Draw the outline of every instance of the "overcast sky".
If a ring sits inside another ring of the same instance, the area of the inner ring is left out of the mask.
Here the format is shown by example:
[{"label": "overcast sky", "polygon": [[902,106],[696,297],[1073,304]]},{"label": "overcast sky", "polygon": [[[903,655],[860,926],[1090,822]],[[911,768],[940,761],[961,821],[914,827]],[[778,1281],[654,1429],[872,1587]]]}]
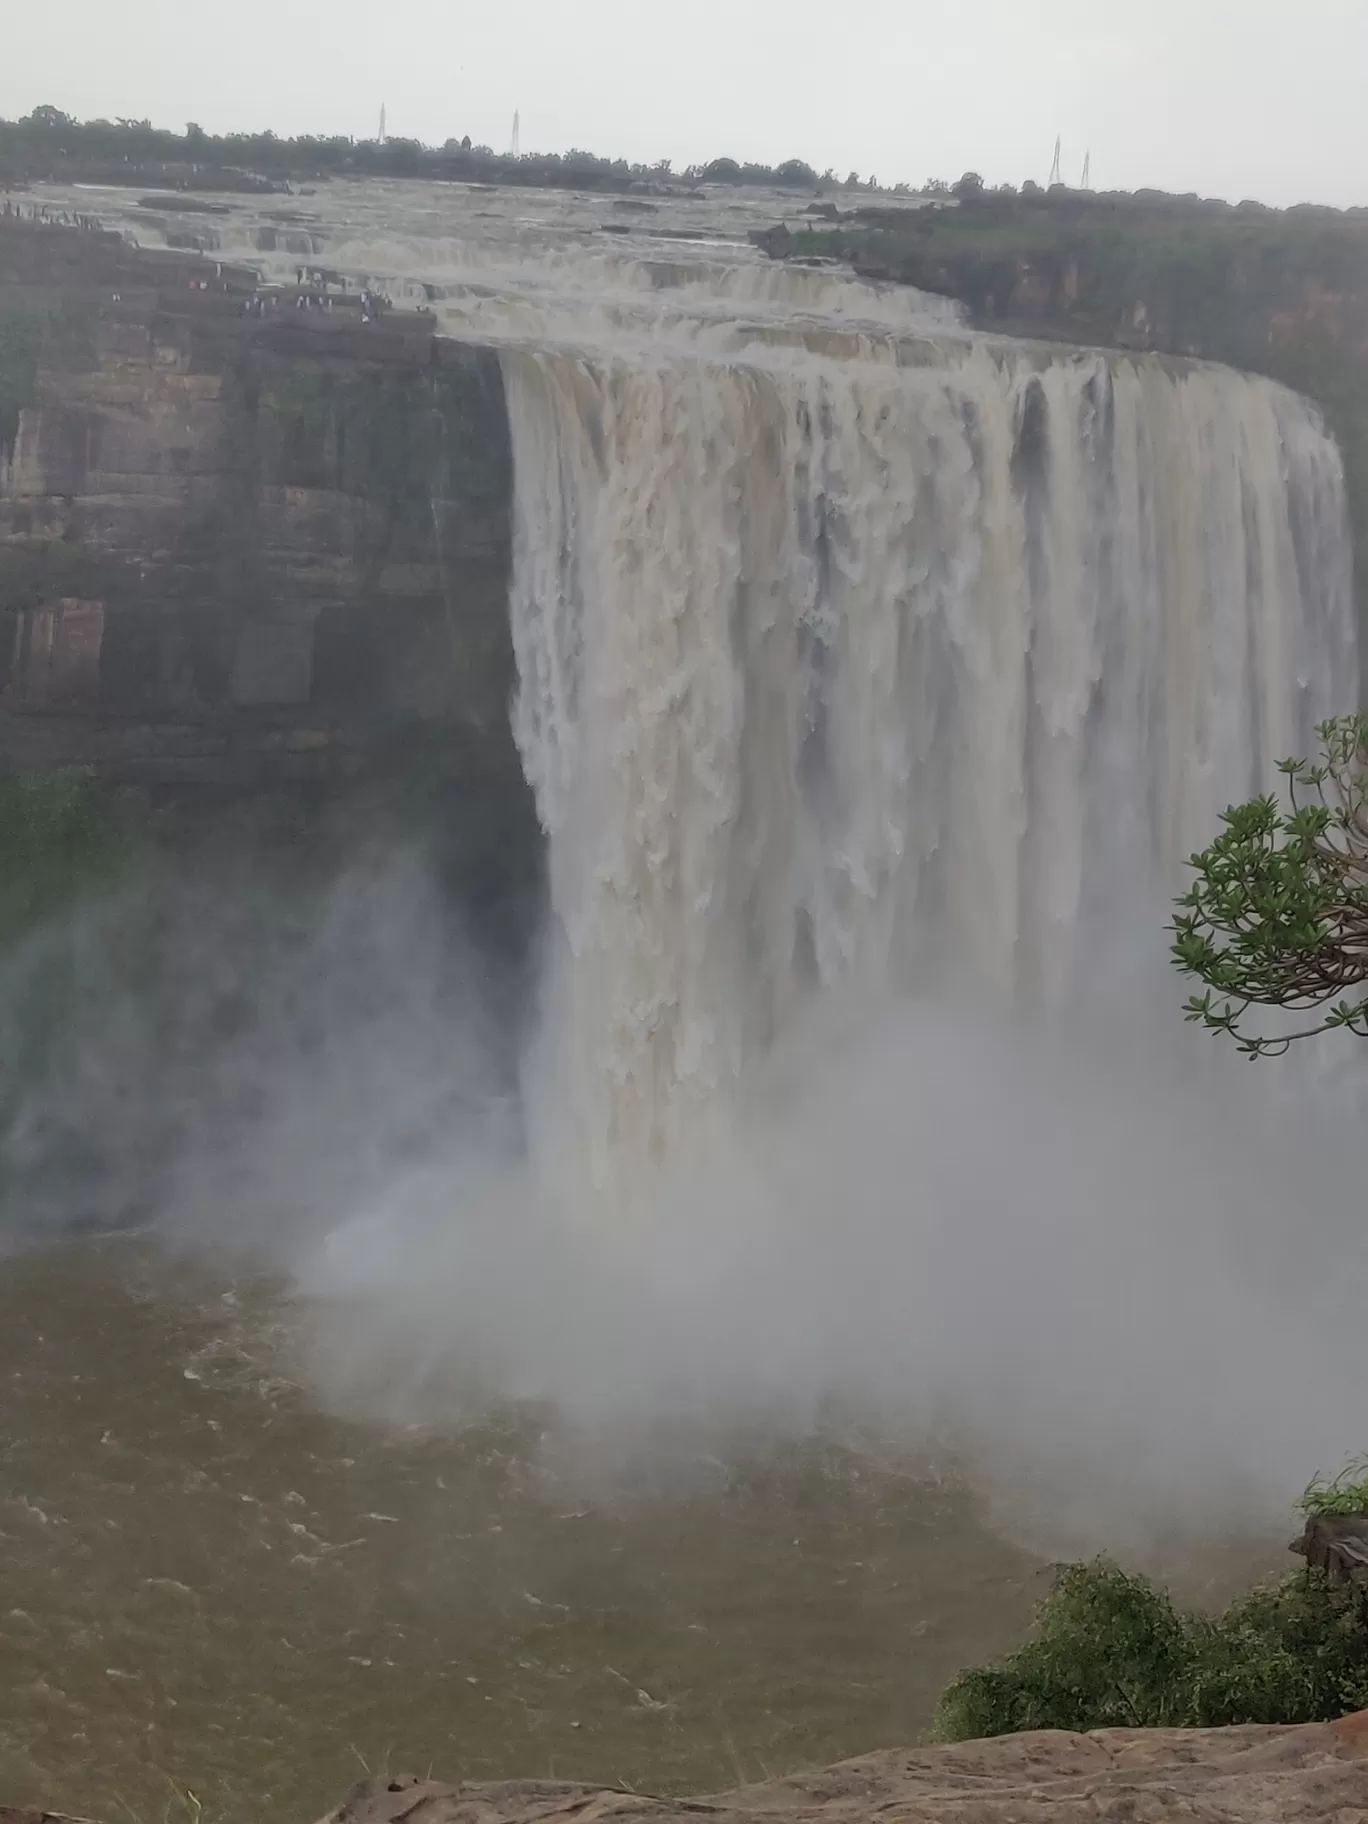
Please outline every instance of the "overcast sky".
[{"label": "overcast sky", "polygon": [[1055,134],[1063,137],[1065,178],[1076,183],[1090,149],[1095,187],[1158,187],[1282,203],[1368,204],[1368,0],[849,0],[513,0],[5,0],[0,49],[0,114],[12,117],[47,101],[78,115],[150,117],[158,125],[373,134],[384,101],[391,131],[438,142],[461,134],[506,150],[515,108],[521,112],[523,150],[583,148],[645,161],[795,157],[891,182],[980,171],[990,182],[1047,179]]}]

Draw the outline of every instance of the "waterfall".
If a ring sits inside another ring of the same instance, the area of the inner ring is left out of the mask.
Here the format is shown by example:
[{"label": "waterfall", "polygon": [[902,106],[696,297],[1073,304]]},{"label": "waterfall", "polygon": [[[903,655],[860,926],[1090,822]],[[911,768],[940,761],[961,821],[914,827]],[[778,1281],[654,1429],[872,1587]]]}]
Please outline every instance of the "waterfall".
[{"label": "waterfall", "polygon": [[548,1025],[558,1097],[594,1184],[697,1143],[723,1120],[746,1073],[817,985],[868,982],[886,994],[958,982],[977,995],[1058,1007],[1117,945],[1153,946],[1185,856],[1211,838],[1224,805],[1273,786],[1275,759],[1310,748],[1317,719],[1352,705],[1356,667],[1341,459],[1311,406],[1278,386],[1213,366],[1014,345],[933,333],[872,348],[868,338],[710,354],[664,343],[643,353],[522,347],[503,351],[516,469],[513,631],[519,674],[515,731],[548,837],[558,954],[550,964]]}]

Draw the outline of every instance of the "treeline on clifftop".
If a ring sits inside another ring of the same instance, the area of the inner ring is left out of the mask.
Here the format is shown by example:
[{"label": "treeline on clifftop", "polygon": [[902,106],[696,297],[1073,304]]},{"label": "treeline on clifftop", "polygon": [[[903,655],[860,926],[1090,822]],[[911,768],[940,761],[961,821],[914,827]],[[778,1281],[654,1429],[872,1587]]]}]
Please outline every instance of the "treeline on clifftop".
[{"label": "treeline on clifftop", "polygon": [[[1147,190],[1101,194],[1033,183],[990,187],[973,171],[952,182],[881,184],[876,176],[817,169],[798,157],[772,164],[721,157],[677,168],[667,159],[645,164],[574,149],[561,153],[500,153],[465,136],[434,146],[403,135],[361,140],[348,135],[281,136],[272,131],[211,134],[192,121],[182,133],[128,117],[82,121],[47,103],[18,120],[0,119],[0,185],[48,181],[161,182],[188,190],[273,191],[294,182],[335,177],[421,178],[518,186],[616,191],[682,183],[769,187],[809,195],[866,195],[958,206],[959,224],[949,223],[950,209],[928,210],[918,222],[904,209],[888,219],[898,232],[942,238],[994,228],[1005,253],[1011,240],[1000,232],[1015,223],[1024,249],[1039,248],[1042,225],[1122,220],[1131,233],[1138,217],[1158,214],[1203,225],[1221,217],[1368,221],[1368,208],[1343,211],[1308,203],[1283,212],[1252,201],[1239,203]],[[881,225],[858,208],[843,234],[816,229],[795,252],[841,252],[858,258],[871,247],[867,237]]]},{"label": "treeline on clifftop", "polygon": [[189,190],[270,191],[293,181],[339,177],[421,178],[518,186],[625,191],[633,187],[690,182],[753,184],[814,193],[825,180],[807,164],[794,158],[775,166],[722,158],[676,172],[668,160],[649,165],[602,157],[576,148],[565,153],[500,154],[463,136],[436,148],[404,136],[362,141],[344,135],[285,138],[270,132],[214,135],[191,122],[183,133],[154,127],[150,121],[130,119],[79,121],[48,104],[17,121],[0,120],[0,183],[82,180],[132,184],[160,182]]}]

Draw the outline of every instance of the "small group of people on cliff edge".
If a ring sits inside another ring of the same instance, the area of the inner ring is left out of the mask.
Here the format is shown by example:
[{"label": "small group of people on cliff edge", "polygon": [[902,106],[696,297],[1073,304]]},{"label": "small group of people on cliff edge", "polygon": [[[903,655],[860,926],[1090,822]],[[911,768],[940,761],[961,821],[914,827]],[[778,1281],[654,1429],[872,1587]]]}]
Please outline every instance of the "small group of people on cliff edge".
[{"label": "small group of people on cliff edge", "polygon": [[61,227],[72,227],[88,232],[98,231],[102,225],[97,219],[83,214],[54,210],[34,203],[26,209],[22,203],[12,201],[6,198],[0,217],[12,220],[29,222],[38,225]]},{"label": "small group of people on cliff edge", "polygon": [[[279,314],[281,306],[280,293],[258,291],[244,302],[243,315],[256,318]],[[319,294],[302,290],[294,298],[295,311],[332,313],[334,309],[334,296],[330,293]],[[360,294],[360,318],[363,323],[378,322],[389,301],[366,288]]]}]

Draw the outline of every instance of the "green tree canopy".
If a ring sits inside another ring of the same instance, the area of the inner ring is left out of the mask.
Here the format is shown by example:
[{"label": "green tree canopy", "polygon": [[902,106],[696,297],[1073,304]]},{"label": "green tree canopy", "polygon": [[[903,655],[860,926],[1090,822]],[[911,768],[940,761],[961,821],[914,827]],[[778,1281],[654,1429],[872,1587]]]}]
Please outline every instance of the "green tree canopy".
[{"label": "green tree canopy", "polygon": [[[1368,800],[1368,718],[1355,714],[1320,725],[1321,757],[1316,764],[1287,759],[1278,766],[1289,782],[1285,808],[1272,793],[1224,812],[1222,832],[1208,848],[1190,858],[1195,880],[1178,902],[1172,956],[1177,967],[1206,985],[1185,1004],[1186,1018],[1232,1037],[1247,1057],[1282,1055],[1298,1040],[1343,1027],[1368,1037]],[[1273,1036],[1245,1032],[1242,1021],[1253,1006],[1315,1016]]]}]

